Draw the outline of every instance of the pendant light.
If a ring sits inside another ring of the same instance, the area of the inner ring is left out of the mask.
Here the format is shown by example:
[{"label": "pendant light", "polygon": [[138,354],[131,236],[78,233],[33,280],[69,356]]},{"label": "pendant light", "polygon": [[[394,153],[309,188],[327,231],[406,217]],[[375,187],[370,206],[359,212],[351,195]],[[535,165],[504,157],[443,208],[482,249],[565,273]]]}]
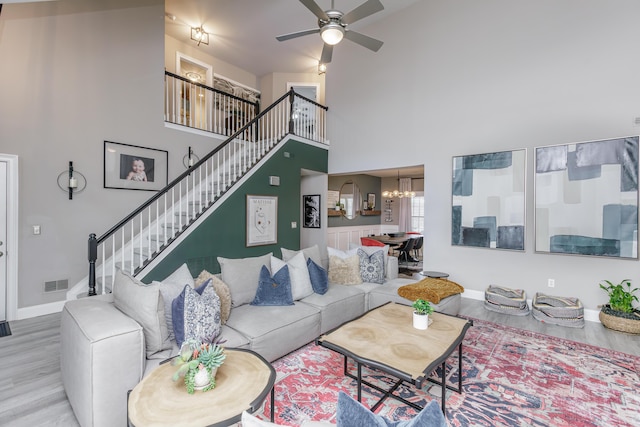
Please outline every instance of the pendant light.
[{"label": "pendant light", "polygon": [[400,178],[399,175],[399,171],[398,169],[398,173],[397,184],[396,189],[392,191],[388,191],[386,190],[382,192],[382,197],[388,198],[392,198],[396,197],[399,198],[410,197],[414,197],[416,192],[412,191],[408,191],[406,190],[402,192],[399,189],[399,182]]}]

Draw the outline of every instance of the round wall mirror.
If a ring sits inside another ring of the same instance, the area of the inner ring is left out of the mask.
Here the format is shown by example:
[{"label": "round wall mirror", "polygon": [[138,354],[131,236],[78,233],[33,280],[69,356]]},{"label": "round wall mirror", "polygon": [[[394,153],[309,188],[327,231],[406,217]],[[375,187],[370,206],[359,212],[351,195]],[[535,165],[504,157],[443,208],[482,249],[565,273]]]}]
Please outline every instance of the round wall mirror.
[{"label": "round wall mirror", "polygon": [[362,200],[359,188],[356,184],[351,181],[347,181],[342,186],[340,190],[340,202],[343,208],[342,211],[344,216],[348,219],[355,219],[362,205]]}]

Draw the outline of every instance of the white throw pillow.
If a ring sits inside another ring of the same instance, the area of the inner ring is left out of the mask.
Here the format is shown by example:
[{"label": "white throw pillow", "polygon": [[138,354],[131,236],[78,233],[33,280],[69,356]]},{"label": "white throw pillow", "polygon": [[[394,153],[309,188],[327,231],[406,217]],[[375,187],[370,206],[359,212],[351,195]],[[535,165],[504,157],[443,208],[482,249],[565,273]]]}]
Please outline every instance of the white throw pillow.
[{"label": "white throw pillow", "polygon": [[303,253],[306,263],[306,259],[312,259],[317,265],[322,266],[322,256],[318,245],[313,245],[313,246],[296,251],[297,250],[290,250],[285,248],[281,248],[282,258],[284,261],[288,261],[292,258],[299,253]]},{"label": "white throw pillow", "polygon": [[304,255],[300,252],[285,262],[271,255],[271,271],[273,275],[283,267],[287,265],[289,269],[292,297],[295,302],[314,293]]},{"label": "white throw pillow", "polygon": [[170,340],[164,312],[164,307],[158,284],[147,285],[116,268],[113,291],[115,307],[140,324],[143,328],[147,358],[163,350],[173,348]]},{"label": "white throw pillow", "polygon": [[232,307],[236,307],[253,302],[256,293],[261,270],[263,265],[269,269],[272,252],[261,256],[238,259],[231,259],[220,257],[217,258],[221,268],[221,278],[228,286],[231,293],[232,303]]}]

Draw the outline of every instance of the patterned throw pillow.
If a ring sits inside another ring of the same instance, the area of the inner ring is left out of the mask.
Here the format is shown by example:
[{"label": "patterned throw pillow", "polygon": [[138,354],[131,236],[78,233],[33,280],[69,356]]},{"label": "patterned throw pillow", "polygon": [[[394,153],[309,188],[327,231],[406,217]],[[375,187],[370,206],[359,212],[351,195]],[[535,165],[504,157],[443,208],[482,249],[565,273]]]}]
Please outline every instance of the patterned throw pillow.
[{"label": "patterned throw pillow", "polygon": [[220,299],[221,307],[221,324],[225,325],[230,315],[231,307],[231,294],[228,285],[215,275],[204,269],[195,280],[195,285],[199,286],[208,280],[213,279],[212,283],[216,293]]},{"label": "patterned throw pillow", "polygon": [[271,276],[268,268],[264,265],[260,273],[258,287],[255,297],[251,305],[262,306],[277,306],[294,305],[291,290],[291,285],[288,266],[286,264],[272,276]]},{"label": "patterned throw pillow", "polygon": [[363,282],[383,284],[385,279],[384,270],[384,255],[382,250],[377,251],[370,255],[361,249],[358,249],[357,253],[358,253],[359,260],[360,274]]},{"label": "patterned throw pillow", "polygon": [[360,273],[359,257],[357,255],[345,258],[330,255],[329,258],[329,273],[328,271],[329,282],[334,284],[349,285],[362,284],[362,279]]},{"label": "patterned throw pillow", "polygon": [[174,332],[177,345],[180,347],[184,341],[193,340],[199,341],[206,340],[210,340],[216,337],[220,334],[221,325],[220,312],[220,300],[216,293],[212,284],[212,280],[208,280],[198,288],[194,289],[187,285],[184,287],[183,291],[172,303],[172,311]]}]

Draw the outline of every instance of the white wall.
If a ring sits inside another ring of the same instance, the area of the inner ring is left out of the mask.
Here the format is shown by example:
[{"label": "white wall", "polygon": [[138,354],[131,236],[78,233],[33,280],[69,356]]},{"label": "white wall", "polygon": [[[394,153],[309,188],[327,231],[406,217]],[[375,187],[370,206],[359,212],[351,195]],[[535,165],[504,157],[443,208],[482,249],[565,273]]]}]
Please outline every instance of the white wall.
[{"label": "white wall", "polygon": [[[18,307],[22,309],[63,300],[66,292],[44,293],[44,281],[68,279],[70,288],[88,273],[87,242],[89,233],[101,234],[145,200],[152,196],[152,192],[108,189],[103,188],[103,140],[158,148],[169,151],[169,181],[183,172],[182,159],[190,144],[199,155],[217,145],[219,141],[165,128],[163,113],[164,29],[164,0],[107,1],[61,0],[54,2],[3,5],[0,21],[0,152],[18,155],[20,172]],[[70,200],[56,184],[57,175],[66,169],[71,159],[76,169],[87,177],[87,189]],[[42,235],[32,235],[32,225],[41,225]]]},{"label": "white wall", "polygon": [[[431,0],[419,2],[386,20],[361,31],[386,42],[377,54],[346,42],[337,46],[327,81],[328,127],[332,145],[329,154],[329,174],[425,163],[425,269],[446,271],[465,288],[482,291],[490,284],[526,289],[531,298],[536,291],[580,297],[587,308],[595,309],[608,300],[597,284],[602,279],[617,281],[630,277],[638,284],[639,261],[534,253],[533,176],[533,147],[639,134],[640,128],[633,126],[633,118],[640,115],[640,97],[637,19],[640,14],[640,1],[568,0],[515,1],[511,0]],[[526,252],[515,252],[451,246],[451,172],[453,156],[522,148],[528,148],[527,170]],[[556,288],[547,288],[547,278],[555,278]]]}]

